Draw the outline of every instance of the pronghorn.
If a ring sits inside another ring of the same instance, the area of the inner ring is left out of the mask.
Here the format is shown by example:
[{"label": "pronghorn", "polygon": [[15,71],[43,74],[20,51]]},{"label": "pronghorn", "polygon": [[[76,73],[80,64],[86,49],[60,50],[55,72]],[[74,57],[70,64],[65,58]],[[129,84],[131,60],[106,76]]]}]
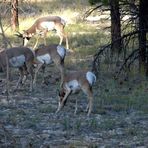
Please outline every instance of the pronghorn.
[{"label": "pronghorn", "polygon": [[60,70],[61,78],[61,83],[63,82],[64,66],[64,61],[66,53],[66,49],[63,46],[55,44],[51,44],[53,45],[44,46],[44,45],[40,47],[35,50],[35,64],[37,64],[37,67],[35,73],[34,82],[32,83],[36,84],[36,82],[37,74],[40,68],[44,65],[44,66],[48,65],[52,63],[54,63],[59,70]]},{"label": "pronghorn", "polygon": [[[87,107],[88,113],[87,115],[89,116],[92,110],[93,97],[92,86],[96,80],[96,77],[94,73],[90,71],[74,71],[76,72],[69,73],[64,76],[64,80],[59,93],[59,103],[58,108],[56,112],[56,113],[60,111],[64,106],[66,103],[67,99],[71,93],[76,93],[80,91],[81,90],[86,94],[89,100],[88,106]],[[76,100],[75,111],[74,113],[76,114],[77,108],[77,98]]]},{"label": "pronghorn", "polygon": [[6,68],[7,66],[14,68],[18,68],[20,73],[20,76],[17,83],[15,87],[15,90],[17,90],[20,83],[24,83],[22,82],[25,81],[26,77],[27,74],[28,76],[28,72],[31,76],[30,87],[30,91],[34,90],[33,89],[33,82],[34,76],[33,69],[34,53],[30,48],[24,47],[15,47],[7,49],[1,51],[0,54],[0,70],[1,68],[2,72],[6,72],[7,69]]},{"label": "pronghorn", "polygon": [[[69,49],[68,39],[67,35],[64,30],[64,28],[66,24],[65,19],[64,21],[61,17],[57,16],[46,16],[48,17],[44,17],[38,18],[30,28],[24,31],[24,33],[22,34],[18,32],[17,36],[23,38],[23,46],[26,46],[31,37],[36,34],[38,35],[42,35],[44,38],[44,43],[46,46],[46,41],[45,39],[48,31],[56,30],[57,33],[60,38],[59,46],[60,45],[61,45],[63,41],[63,38],[65,38],[66,42],[66,48]],[[35,46],[34,44],[34,49],[35,49],[38,43],[38,37]]]}]

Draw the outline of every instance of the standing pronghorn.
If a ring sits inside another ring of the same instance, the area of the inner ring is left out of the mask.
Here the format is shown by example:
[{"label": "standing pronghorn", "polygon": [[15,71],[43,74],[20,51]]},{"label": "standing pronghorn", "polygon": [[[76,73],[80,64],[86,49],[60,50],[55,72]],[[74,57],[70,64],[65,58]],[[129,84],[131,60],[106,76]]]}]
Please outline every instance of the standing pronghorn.
[{"label": "standing pronghorn", "polygon": [[[37,19],[34,23],[29,29],[25,30],[23,34],[22,34],[18,32],[17,36],[23,38],[23,45],[26,46],[31,37],[36,34],[38,35],[42,35],[44,38],[44,43],[46,46],[46,41],[45,39],[48,31],[56,30],[57,33],[60,38],[59,46],[60,45],[61,45],[63,41],[63,38],[65,38],[66,42],[66,48],[69,49],[68,39],[67,35],[64,30],[64,28],[66,24],[65,19],[64,21],[61,17],[57,16],[49,16],[45,17],[42,17]],[[35,49],[36,45],[37,47],[38,41],[38,37],[35,45],[34,48]]]},{"label": "standing pronghorn", "polygon": [[35,64],[37,64],[37,68],[36,68],[34,80],[34,84],[36,84],[36,80],[38,71],[39,71],[42,66],[50,65],[50,64],[54,63],[59,70],[61,75],[61,83],[62,85],[64,74],[64,61],[66,54],[66,50],[63,46],[55,44],[51,44],[53,45],[43,46],[42,46],[36,49],[35,52]]},{"label": "standing pronghorn", "polygon": [[7,49],[1,51],[0,54],[0,69],[3,71],[9,70],[5,68],[9,65],[10,69],[11,67],[14,68],[18,68],[20,73],[20,77],[19,78],[16,86],[15,87],[15,91],[18,88],[19,84],[24,82],[26,78],[26,75],[28,75],[28,72],[31,76],[30,87],[30,91],[34,90],[33,89],[33,82],[34,76],[33,69],[34,53],[30,48],[24,47],[15,47]]},{"label": "standing pronghorn", "polygon": [[[61,89],[59,93],[59,103],[58,108],[56,112],[56,113],[60,111],[64,106],[67,100],[68,96],[72,93],[76,93],[80,91],[81,90],[86,94],[89,100],[88,106],[87,107],[88,113],[87,115],[89,116],[92,110],[93,97],[92,86],[96,80],[96,78],[95,74],[90,71],[80,71],[76,72],[68,73],[69,74],[65,75],[63,83]],[[76,98],[75,114],[76,114],[77,108],[77,100]]]}]

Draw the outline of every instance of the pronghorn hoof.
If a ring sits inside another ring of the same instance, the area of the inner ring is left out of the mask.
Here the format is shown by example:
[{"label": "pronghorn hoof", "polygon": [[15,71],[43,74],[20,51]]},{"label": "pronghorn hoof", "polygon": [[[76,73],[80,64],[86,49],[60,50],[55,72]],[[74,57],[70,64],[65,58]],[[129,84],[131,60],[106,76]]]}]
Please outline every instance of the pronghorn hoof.
[{"label": "pronghorn hoof", "polygon": [[74,53],[74,50],[68,49],[67,48],[67,53]]}]

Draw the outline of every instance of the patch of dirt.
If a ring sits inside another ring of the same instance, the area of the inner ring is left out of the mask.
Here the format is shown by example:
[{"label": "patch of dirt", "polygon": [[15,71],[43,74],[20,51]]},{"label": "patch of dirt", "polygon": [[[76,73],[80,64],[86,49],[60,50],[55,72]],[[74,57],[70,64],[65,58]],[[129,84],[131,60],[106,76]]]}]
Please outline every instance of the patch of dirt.
[{"label": "patch of dirt", "polygon": [[[38,148],[45,148],[49,147],[54,148],[67,148],[74,147],[79,148],[94,147],[139,147],[146,148],[148,145],[148,116],[137,111],[133,111],[127,112],[123,111],[117,112],[114,111],[109,108],[104,108],[101,112],[100,105],[96,103],[99,98],[98,93],[99,89],[98,82],[94,88],[95,95],[94,96],[94,106],[93,111],[90,117],[87,117],[87,113],[85,111],[87,104],[86,96],[81,93],[78,95],[71,95],[68,100],[66,106],[57,114],[55,114],[58,105],[57,90],[59,86],[59,82],[58,77],[59,73],[51,71],[52,67],[46,72],[49,82],[46,84],[42,84],[42,73],[40,73],[35,91],[31,93],[28,92],[29,88],[29,80],[27,81],[25,86],[20,89],[16,92],[11,92],[8,100],[7,97],[8,96],[0,95],[0,147],[18,147],[25,148],[29,147]],[[78,110],[77,115],[74,115],[75,98],[78,97]],[[12,90],[18,78],[15,74],[15,76],[10,83]],[[0,92],[3,88],[2,81],[0,83]],[[55,81],[54,76],[57,76]]]}]

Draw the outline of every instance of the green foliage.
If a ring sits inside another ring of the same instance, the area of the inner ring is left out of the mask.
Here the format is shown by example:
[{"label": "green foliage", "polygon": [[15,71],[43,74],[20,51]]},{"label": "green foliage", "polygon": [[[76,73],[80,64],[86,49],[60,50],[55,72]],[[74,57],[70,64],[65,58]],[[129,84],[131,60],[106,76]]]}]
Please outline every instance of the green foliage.
[{"label": "green foliage", "polygon": [[107,0],[89,0],[89,3],[92,5],[94,5],[101,2],[102,3],[104,4],[102,5],[108,5],[109,3],[109,1]]},{"label": "green foliage", "polygon": [[95,5],[97,3],[101,1],[102,0],[89,0],[89,2],[91,5]]}]

